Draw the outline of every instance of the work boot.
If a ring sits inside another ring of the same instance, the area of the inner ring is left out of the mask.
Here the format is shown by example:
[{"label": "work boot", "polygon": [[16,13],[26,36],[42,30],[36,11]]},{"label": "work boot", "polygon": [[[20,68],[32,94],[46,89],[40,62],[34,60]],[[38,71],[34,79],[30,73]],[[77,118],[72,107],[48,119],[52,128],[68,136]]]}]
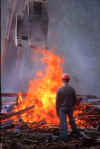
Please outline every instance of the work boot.
[{"label": "work boot", "polygon": [[79,138],[81,135],[80,131],[78,130],[79,129],[75,130],[71,132],[71,136],[75,138]]},{"label": "work boot", "polygon": [[69,140],[69,135],[60,135],[59,138],[59,140],[64,141],[65,141],[65,142]]},{"label": "work boot", "polygon": [[100,123],[97,127],[97,131],[100,131]]}]

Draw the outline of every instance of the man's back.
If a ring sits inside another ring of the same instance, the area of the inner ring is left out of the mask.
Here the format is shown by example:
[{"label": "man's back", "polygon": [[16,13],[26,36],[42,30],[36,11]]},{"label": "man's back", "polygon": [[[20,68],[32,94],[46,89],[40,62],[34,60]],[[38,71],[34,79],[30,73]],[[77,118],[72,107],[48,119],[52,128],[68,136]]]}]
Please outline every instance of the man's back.
[{"label": "man's back", "polygon": [[66,85],[62,86],[62,87],[58,89],[56,100],[56,105],[60,107],[61,106],[65,107],[66,108],[73,108],[75,104],[76,100],[76,96],[75,91],[73,88],[68,85]]}]

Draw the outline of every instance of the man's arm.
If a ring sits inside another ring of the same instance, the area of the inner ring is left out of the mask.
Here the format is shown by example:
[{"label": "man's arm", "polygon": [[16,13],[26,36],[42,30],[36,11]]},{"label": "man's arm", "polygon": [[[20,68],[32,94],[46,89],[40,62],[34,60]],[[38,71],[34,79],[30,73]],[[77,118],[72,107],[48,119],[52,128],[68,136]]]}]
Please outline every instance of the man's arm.
[{"label": "man's arm", "polygon": [[74,106],[77,102],[76,92],[73,88],[73,92],[74,104],[73,102]]},{"label": "man's arm", "polygon": [[74,89],[73,95],[74,101],[74,105],[79,105],[81,100],[81,98],[79,97],[77,97],[76,92]]},{"label": "man's arm", "polygon": [[59,115],[59,110],[62,100],[62,95],[60,90],[58,90],[56,96],[56,110],[58,117]]}]

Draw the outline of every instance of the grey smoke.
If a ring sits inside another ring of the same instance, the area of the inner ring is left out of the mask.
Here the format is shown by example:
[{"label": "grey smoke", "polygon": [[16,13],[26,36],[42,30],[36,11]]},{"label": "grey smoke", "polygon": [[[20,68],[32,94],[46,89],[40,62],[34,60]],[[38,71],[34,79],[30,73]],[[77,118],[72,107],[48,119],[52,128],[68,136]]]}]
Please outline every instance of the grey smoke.
[{"label": "grey smoke", "polygon": [[[76,1],[72,0],[53,0],[53,6],[51,1],[49,1],[49,13],[51,17],[51,23],[49,28],[49,32],[52,32],[50,36],[49,35],[50,46],[51,46],[54,41],[56,41],[57,53],[62,53],[65,57],[64,72],[68,72],[71,76],[72,79],[71,84],[74,86],[78,93],[83,94],[93,94],[100,95],[100,43],[100,1],[98,0],[83,0],[85,1],[79,0]],[[53,28],[53,33],[52,30],[52,26]],[[51,35],[52,38],[50,38]],[[52,9],[52,14],[51,12]]]},{"label": "grey smoke", "polygon": [[[49,48],[56,47],[56,53],[64,55],[65,59],[64,70],[62,71],[67,72],[71,75],[72,80],[71,82],[72,86],[76,89],[77,93],[84,94],[91,94],[100,95],[100,41],[100,1],[98,0],[64,0],[47,0],[49,1],[48,5],[49,21],[48,42],[48,44]],[[15,69],[15,60],[13,65],[10,65],[10,61],[9,63],[9,67],[10,71],[7,71],[6,75],[4,77],[3,75],[2,87],[2,91],[7,92],[26,91],[28,87],[28,81],[32,79],[32,78],[35,74],[36,71],[42,67],[40,63],[39,65],[38,59],[34,61],[33,65],[30,65],[30,61],[28,56],[28,59],[25,57],[22,60],[20,71],[21,81],[17,81],[17,75]],[[6,22],[6,18],[3,22],[3,23]],[[25,49],[29,52],[30,49]],[[28,55],[29,53],[27,53],[27,57]],[[23,56],[25,56],[25,53],[24,54]],[[14,50],[13,48],[12,51]]]}]

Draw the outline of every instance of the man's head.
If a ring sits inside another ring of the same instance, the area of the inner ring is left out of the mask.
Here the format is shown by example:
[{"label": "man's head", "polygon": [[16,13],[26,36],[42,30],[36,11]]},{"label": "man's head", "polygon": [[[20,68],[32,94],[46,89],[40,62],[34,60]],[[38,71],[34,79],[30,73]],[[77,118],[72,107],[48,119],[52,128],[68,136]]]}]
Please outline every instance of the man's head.
[{"label": "man's head", "polygon": [[65,73],[62,75],[62,80],[64,83],[68,83],[70,81],[70,77],[69,74]]}]

